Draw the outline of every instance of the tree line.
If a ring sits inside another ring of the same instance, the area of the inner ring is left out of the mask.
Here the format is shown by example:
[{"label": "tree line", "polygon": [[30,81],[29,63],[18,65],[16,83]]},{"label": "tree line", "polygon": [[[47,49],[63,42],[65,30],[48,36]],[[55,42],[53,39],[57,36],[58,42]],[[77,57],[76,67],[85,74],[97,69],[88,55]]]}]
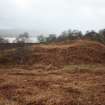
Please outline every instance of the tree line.
[{"label": "tree line", "polygon": [[[29,41],[29,33],[25,32],[22,34],[21,34],[17,37],[16,37],[12,43],[29,43],[30,39]],[[0,43],[9,43],[9,40],[2,37],[0,37]]]},{"label": "tree line", "polygon": [[[105,44],[105,29],[101,29],[103,30],[99,30],[99,32],[93,31],[95,30],[89,31],[88,31],[84,34],[83,35],[82,31],[76,30],[68,30],[63,32],[58,36],[55,34],[49,34],[48,36],[42,35],[37,36],[38,43],[46,43],[55,42],[59,42],[69,40],[84,39],[92,40],[100,42]],[[29,43],[31,42],[30,39],[29,33],[25,32],[26,33],[21,34],[17,37],[16,38],[13,42],[14,43]],[[9,43],[9,41],[7,39],[0,37],[0,43]]]},{"label": "tree line", "polygon": [[84,34],[83,35],[82,31],[76,30],[68,30],[63,32],[58,36],[55,34],[51,34],[47,37],[46,37],[42,35],[38,36],[38,38],[37,38],[40,43],[56,42],[59,42],[69,40],[84,39],[92,40],[100,42],[105,44],[105,29],[103,29],[98,32],[93,31],[95,30],[89,31],[88,31]]},{"label": "tree line", "polygon": [[[92,40],[100,42],[105,44],[105,29],[102,29],[104,30],[100,30],[99,32],[96,32],[92,30],[93,31],[87,31],[84,35],[81,31],[77,30],[68,30],[63,32],[58,36],[55,34],[51,34],[48,36],[47,37],[43,35],[38,36],[37,38],[39,43],[47,43],[56,42],[60,42],[68,40],[72,41],[70,40],[85,39]],[[30,58],[31,58],[32,53],[33,55],[32,48],[29,46],[25,45],[25,43],[29,43],[30,42],[30,38],[28,33],[26,32],[22,34],[21,34],[17,37],[16,38],[13,42],[14,43],[21,43],[17,45],[19,45],[19,47],[16,47],[12,52],[7,54],[3,57],[2,58],[1,60],[0,58],[0,62],[12,62],[16,64],[25,64],[25,60],[26,61]],[[0,43],[9,43],[8,40],[4,39],[5,38],[0,37]],[[1,50],[3,53],[4,55],[5,52],[6,51]],[[6,58],[7,60],[4,59]],[[31,62],[30,63],[31,65]]]}]

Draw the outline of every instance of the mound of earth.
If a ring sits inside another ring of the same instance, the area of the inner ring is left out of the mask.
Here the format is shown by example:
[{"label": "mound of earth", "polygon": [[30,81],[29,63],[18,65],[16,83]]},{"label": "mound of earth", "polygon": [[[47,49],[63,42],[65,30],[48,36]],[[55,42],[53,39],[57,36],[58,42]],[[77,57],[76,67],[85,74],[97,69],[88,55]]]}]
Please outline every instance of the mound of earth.
[{"label": "mound of earth", "polygon": [[[24,64],[40,64],[47,65],[60,66],[72,64],[93,64],[97,63],[104,64],[105,62],[105,45],[102,44],[97,42],[82,40],[77,40],[79,41],[75,41],[72,43],[68,43],[64,44],[66,43],[57,44],[41,45],[42,44],[38,45],[35,45],[31,46],[32,50],[31,52],[24,61]],[[16,60],[17,59],[14,59],[12,55],[10,56],[9,57],[9,61],[5,56],[4,58],[6,59],[4,59],[7,64],[7,62],[11,63],[9,62],[15,63],[13,62],[17,63]],[[1,59],[3,58],[0,58],[0,64],[2,60]]]},{"label": "mound of earth", "polygon": [[34,53],[32,59],[31,59],[33,63],[40,63],[49,65],[50,64],[57,66],[60,65],[77,64],[86,63],[84,64],[91,63],[105,63],[105,46],[102,44],[97,42],[87,41],[80,40],[75,42],[74,42],[71,44],[68,43],[68,44],[48,45],[41,45],[38,47],[33,47],[34,51]]}]

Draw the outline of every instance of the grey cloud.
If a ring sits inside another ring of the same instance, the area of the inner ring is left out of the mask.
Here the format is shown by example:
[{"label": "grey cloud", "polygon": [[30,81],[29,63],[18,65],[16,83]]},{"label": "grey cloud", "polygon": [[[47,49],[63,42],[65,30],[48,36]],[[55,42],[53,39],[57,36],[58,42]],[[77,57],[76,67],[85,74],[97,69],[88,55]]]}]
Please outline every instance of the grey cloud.
[{"label": "grey cloud", "polygon": [[[24,1],[22,0],[18,0],[20,1],[20,7],[18,3],[17,5],[17,0],[0,0],[0,28],[8,28],[8,27],[12,28],[29,29],[38,30],[43,33],[43,32],[54,33],[58,33],[62,31],[70,28],[73,29],[79,29],[83,31],[89,30],[92,29],[99,30],[97,29],[105,28],[104,20],[105,18],[105,1],[103,0],[28,0],[31,2],[28,2],[29,4],[30,5],[26,4],[27,6],[23,8],[22,9],[22,5],[21,1]],[[26,5],[24,4],[23,4],[24,7]]]}]

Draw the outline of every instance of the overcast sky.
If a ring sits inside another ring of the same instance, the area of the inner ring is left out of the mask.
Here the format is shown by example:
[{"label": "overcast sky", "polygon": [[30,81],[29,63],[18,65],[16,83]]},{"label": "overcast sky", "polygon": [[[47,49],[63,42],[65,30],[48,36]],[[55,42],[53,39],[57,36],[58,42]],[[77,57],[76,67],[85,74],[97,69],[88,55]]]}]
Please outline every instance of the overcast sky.
[{"label": "overcast sky", "polygon": [[89,30],[93,30],[91,29],[97,30],[105,28],[105,0],[0,0],[0,29],[24,29],[35,30],[39,31],[43,33],[45,32],[50,33],[59,33],[64,30],[71,29],[78,29],[84,31]]}]

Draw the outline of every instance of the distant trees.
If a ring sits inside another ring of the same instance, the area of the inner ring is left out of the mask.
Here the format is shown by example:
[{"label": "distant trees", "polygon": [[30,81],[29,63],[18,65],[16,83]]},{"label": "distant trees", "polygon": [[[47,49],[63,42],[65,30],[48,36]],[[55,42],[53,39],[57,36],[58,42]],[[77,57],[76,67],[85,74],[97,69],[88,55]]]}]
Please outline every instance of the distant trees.
[{"label": "distant trees", "polygon": [[[84,34],[79,30],[70,30],[64,31],[59,35],[58,36],[55,34],[49,34],[48,36],[40,35],[37,37],[38,42],[40,43],[44,43],[57,42],[69,40],[70,40],[85,39],[97,41],[105,44],[105,29],[101,29],[103,30],[99,30],[99,32],[93,31],[95,30],[88,31]],[[26,43],[31,43],[30,36],[29,38],[29,33],[25,32],[24,33],[19,35],[13,42],[14,43],[21,43],[21,45],[24,45]],[[9,40],[7,40],[4,38],[0,37],[0,43],[9,43]]]},{"label": "distant trees", "polygon": [[25,33],[19,35],[14,41],[14,43],[28,43],[29,41],[29,33],[25,32]]},{"label": "distant trees", "polygon": [[89,31],[88,30],[84,36],[85,39],[88,39],[100,42],[105,44],[105,29],[101,30],[98,32],[93,31],[95,30]]},{"label": "distant trees", "polygon": [[68,33],[65,31],[60,34],[62,35],[60,35],[56,38],[57,42],[67,40],[68,38]]},{"label": "distant trees", "polygon": [[56,34],[50,34],[46,39],[47,42],[52,42],[56,41]]},{"label": "distant trees", "polygon": [[9,41],[8,40],[1,37],[0,38],[0,43],[9,43]]},{"label": "distant trees", "polygon": [[62,32],[57,38],[56,34],[50,34],[48,35],[50,36],[46,37],[42,35],[41,35],[37,37],[39,43],[40,42],[41,43],[42,42],[46,43],[51,42],[57,42],[67,40],[71,40],[78,39],[82,38],[83,35],[81,31],[75,30],[71,31],[73,30],[70,30]]},{"label": "distant trees", "polygon": [[97,38],[98,33],[97,33],[93,30],[91,31],[87,31],[84,37],[85,38],[93,40],[96,40]]},{"label": "distant trees", "polygon": [[57,42],[69,40],[84,39],[92,40],[97,41],[98,41],[105,44],[105,29],[101,30],[98,32],[93,31],[95,30],[89,31],[87,31],[84,35],[82,32],[78,30],[68,30],[61,33],[58,37],[54,34],[51,34],[47,37],[46,37],[42,35],[37,37],[39,38],[37,38],[39,42],[45,42],[43,43],[50,42]]},{"label": "distant trees", "polygon": [[71,31],[73,30],[70,30],[62,32],[60,36],[58,38],[57,36],[57,41],[71,40],[83,38],[81,37],[83,36],[81,31],[75,30]]},{"label": "distant trees", "polygon": [[99,31],[98,40],[103,43],[105,43],[105,29]]},{"label": "distant trees", "polygon": [[38,36],[37,38],[38,42],[43,43],[52,42],[56,41],[56,34],[51,34],[47,37],[46,37],[42,35]]},{"label": "distant trees", "polygon": [[46,39],[47,38],[42,35],[39,35],[37,38],[37,39],[39,43],[43,43],[47,41]]}]

